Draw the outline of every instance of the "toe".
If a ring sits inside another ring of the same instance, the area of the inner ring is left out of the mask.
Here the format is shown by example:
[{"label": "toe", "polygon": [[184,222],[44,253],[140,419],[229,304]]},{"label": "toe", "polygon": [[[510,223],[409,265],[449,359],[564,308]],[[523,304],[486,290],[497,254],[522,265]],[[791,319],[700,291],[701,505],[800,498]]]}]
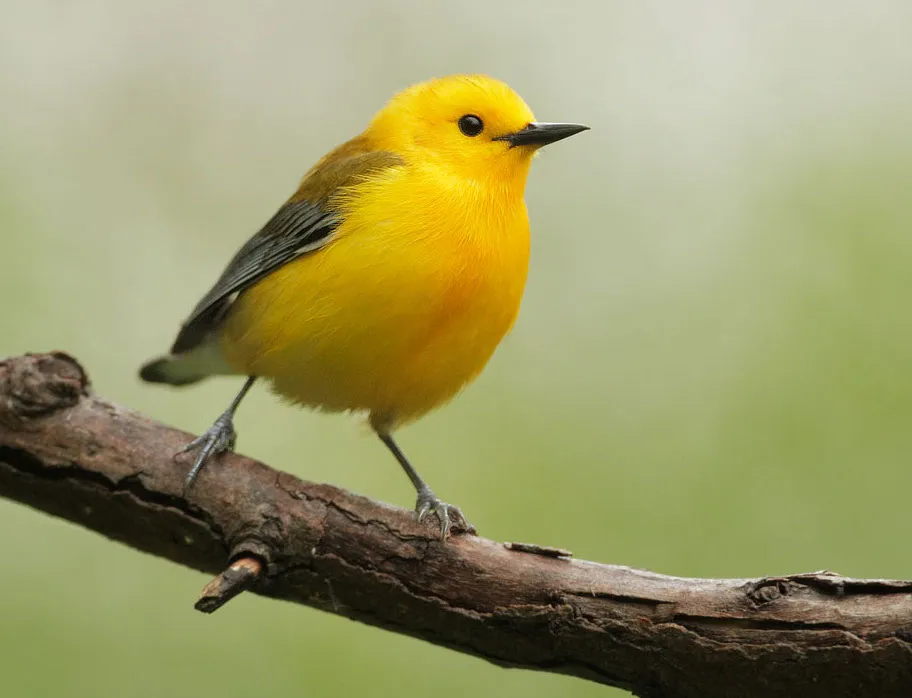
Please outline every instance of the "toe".
[{"label": "toe", "polygon": [[195,460],[193,465],[185,478],[184,487],[184,494],[186,494],[188,490],[192,485],[201,471],[210,455],[211,448],[207,446],[202,449]]},{"label": "toe", "polygon": [[440,536],[441,540],[446,540],[450,531],[451,523],[449,513],[449,506],[444,504],[442,506],[438,506],[435,512],[440,523]]},{"label": "toe", "polygon": [[430,503],[425,501],[426,502],[419,502],[418,506],[416,507],[417,519],[418,522],[422,522],[430,511],[431,511],[431,507]]},{"label": "toe", "polygon": [[175,453],[175,457],[176,456],[186,453],[199,447],[205,443],[208,437],[208,432],[199,437],[195,438]]},{"label": "toe", "polygon": [[475,528],[468,520],[459,507],[450,504],[447,505],[449,522],[449,528],[455,527],[473,535],[475,535]]},{"label": "toe", "polygon": [[429,488],[425,487],[418,491],[415,509],[417,516],[419,522],[423,521],[427,514],[436,510],[440,503],[434,494]]}]

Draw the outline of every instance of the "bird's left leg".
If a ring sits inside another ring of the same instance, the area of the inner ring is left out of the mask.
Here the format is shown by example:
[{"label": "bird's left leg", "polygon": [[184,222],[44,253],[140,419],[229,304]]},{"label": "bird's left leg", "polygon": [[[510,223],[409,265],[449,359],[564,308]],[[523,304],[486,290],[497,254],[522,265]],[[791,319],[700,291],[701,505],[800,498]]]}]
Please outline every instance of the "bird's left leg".
[{"label": "bird's left leg", "polygon": [[442,541],[447,538],[451,525],[455,524],[467,532],[474,534],[476,529],[468,521],[459,507],[439,500],[427,484],[420,476],[411,464],[388,432],[377,430],[378,436],[392,453],[408,476],[417,492],[416,511],[418,515],[418,520],[422,521],[428,513],[433,512],[437,517],[440,523]]},{"label": "bird's left leg", "polygon": [[249,376],[240,391],[226,410],[219,416],[211,427],[199,437],[193,440],[177,453],[176,456],[198,448],[200,449],[195,461],[185,480],[184,491],[188,490],[204,466],[211,459],[223,452],[233,450],[236,440],[236,433],[233,423],[233,417],[239,405],[255,381],[256,376]]}]

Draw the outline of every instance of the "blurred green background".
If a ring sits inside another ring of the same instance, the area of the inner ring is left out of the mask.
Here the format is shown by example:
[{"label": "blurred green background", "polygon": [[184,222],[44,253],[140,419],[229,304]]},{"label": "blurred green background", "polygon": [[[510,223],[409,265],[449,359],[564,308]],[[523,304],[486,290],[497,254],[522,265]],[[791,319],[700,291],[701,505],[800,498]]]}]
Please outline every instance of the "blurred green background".
[{"label": "blurred green background", "polygon": [[[567,547],[581,557],[694,576],[753,576],[830,568],[849,575],[911,578],[909,495],[912,484],[912,137],[912,4],[905,2],[556,2],[422,4],[414,0],[342,3],[230,2],[1,1],[0,46],[0,356],[61,348],[83,360],[99,393],[188,430],[201,431],[220,413],[240,382],[223,378],[182,393],[139,384],[137,365],[168,346],[180,322],[238,246],[274,212],[317,156],[358,132],[391,93],[412,82],[451,72],[486,71],[517,88],[542,120],[588,122],[593,131],[547,150],[534,166],[527,195],[533,227],[533,263],[520,321],[477,384],[451,405],[401,433],[403,446],[442,497],[460,504],[485,536]],[[0,672],[6,696],[237,696],[436,695],[562,696],[623,695],[577,679],[511,670],[311,610],[245,595],[211,618],[191,610],[206,578],[0,499]],[[241,409],[239,450],[308,479],[327,481],[406,507],[414,502],[410,486],[390,456],[355,419],[295,411],[258,387]]]}]

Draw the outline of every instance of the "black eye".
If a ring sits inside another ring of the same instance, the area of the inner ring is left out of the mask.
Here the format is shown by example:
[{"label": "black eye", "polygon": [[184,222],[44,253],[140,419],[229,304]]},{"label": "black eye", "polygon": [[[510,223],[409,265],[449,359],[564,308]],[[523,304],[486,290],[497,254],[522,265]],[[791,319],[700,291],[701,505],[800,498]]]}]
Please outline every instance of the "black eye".
[{"label": "black eye", "polygon": [[458,121],[459,128],[463,134],[470,137],[474,137],[480,134],[484,127],[483,121],[476,115],[469,114],[461,117]]}]

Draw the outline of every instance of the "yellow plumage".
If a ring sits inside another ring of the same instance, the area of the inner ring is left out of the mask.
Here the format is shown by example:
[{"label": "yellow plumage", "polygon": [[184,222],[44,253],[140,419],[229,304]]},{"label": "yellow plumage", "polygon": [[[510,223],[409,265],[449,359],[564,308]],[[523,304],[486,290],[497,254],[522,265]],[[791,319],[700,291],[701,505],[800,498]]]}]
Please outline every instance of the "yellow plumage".
[{"label": "yellow plumage", "polygon": [[332,241],[318,253],[295,260],[259,282],[239,299],[219,340],[228,363],[240,374],[272,377],[276,391],[296,402],[329,410],[368,410],[375,425],[393,426],[417,417],[450,398],[482,369],[518,313],[528,265],[529,231],[521,187],[482,193],[448,185],[433,167],[411,166],[407,158],[404,165],[383,172],[354,187],[341,208],[343,220]]},{"label": "yellow plumage", "polygon": [[[445,530],[455,509],[436,500],[389,437],[390,431],[450,399],[480,372],[516,319],[526,279],[529,256],[529,225],[523,197],[528,168],[538,147],[586,128],[571,124],[536,124],[528,107],[507,85],[484,76],[455,76],[413,86],[393,98],[361,135],[330,152],[307,173],[295,195],[268,225],[239,252],[212,291],[200,302],[175,344],[173,356],[148,364],[141,373],[147,380],[184,384],[213,373],[235,373],[269,380],[276,392],[297,403],[329,411],[357,410],[369,413],[370,423],[400,460],[419,492],[419,511],[436,510]],[[197,443],[212,452],[231,445],[231,418],[239,398],[213,430]],[[201,454],[191,478],[210,453]]]}]

